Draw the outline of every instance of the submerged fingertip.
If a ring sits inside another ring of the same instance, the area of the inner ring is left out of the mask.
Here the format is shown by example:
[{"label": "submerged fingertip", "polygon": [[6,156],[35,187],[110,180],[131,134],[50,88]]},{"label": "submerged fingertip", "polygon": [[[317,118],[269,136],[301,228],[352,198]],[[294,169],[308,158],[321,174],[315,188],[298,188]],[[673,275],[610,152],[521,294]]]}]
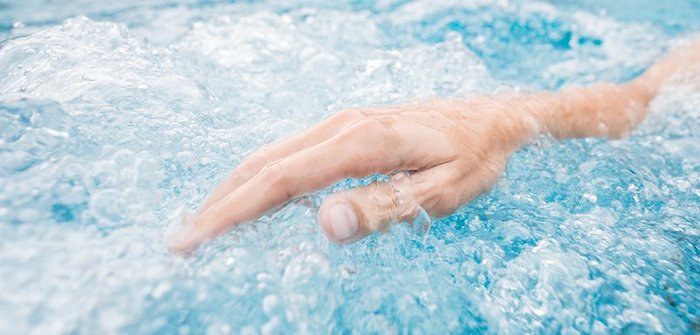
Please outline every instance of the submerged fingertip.
[{"label": "submerged fingertip", "polygon": [[352,206],[345,203],[337,202],[335,203],[327,203],[323,205],[319,211],[319,222],[326,236],[333,241],[339,243],[344,243],[354,239],[359,231],[359,222],[357,214]]},{"label": "submerged fingertip", "polygon": [[193,217],[191,212],[187,209],[183,209],[181,215],[181,224],[184,225],[188,225],[192,223]]},{"label": "submerged fingertip", "polygon": [[358,230],[358,220],[357,215],[352,207],[346,204],[339,203],[331,206],[329,214],[330,223],[332,228],[334,237],[336,240],[343,241],[347,240],[355,236]]},{"label": "submerged fingertip", "polygon": [[181,254],[185,254],[190,252],[195,249],[198,244],[196,237],[194,233],[194,229],[190,226],[185,226],[185,227],[167,236],[165,240],[166,247],[172,252]]}]

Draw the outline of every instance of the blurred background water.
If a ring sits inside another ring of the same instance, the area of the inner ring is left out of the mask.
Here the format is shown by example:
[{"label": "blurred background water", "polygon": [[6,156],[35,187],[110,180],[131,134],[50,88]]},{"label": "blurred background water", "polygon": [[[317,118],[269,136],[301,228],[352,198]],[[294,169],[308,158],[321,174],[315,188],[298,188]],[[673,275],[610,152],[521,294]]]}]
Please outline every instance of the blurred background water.
[{"label": "blurred background water", "polygon": [[542,137],[516,154],[497,188],[444,219],[436,221],[425,241],[403,225],[350,246],[336,247],[321,235],[314,215],[327,192],[358,183],[350,180],[296,201],[250,225],[241,226],[189,258],[172,257],[163,247],[163,236],[177,226],[182,208],[194,208],[214,185],[255,148],[301,130],[346,107],[397,103],[434,96],[464,96],[514,90],[552,89],[602,80],[621,81],[634,77],[674,45],[692,37],[700,27],[700,1],[538,1],[499,0],[477,1],[267,1],[165,0],[104,2],[100,1],[0,0],[0,334],[106,334],[451,333],[672,333],[700,333],[700,97],[697,72],[666,88],[652,104],[649,118],[628,138],[616,141],[588,140],[555,141]]}]

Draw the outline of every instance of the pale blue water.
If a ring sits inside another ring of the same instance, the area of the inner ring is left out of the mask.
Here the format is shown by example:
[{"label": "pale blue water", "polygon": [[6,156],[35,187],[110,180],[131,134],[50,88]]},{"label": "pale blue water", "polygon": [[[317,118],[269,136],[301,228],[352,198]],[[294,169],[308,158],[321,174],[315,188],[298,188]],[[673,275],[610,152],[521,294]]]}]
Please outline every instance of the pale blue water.
[{"label": "pale blue water", "polygon": [[[255,148],[309,126],[345,107],[394,103],[426,97],[490,94],[506,89],[540,89],[605,80],[620,81],[635,76],[670,47],[700,31],[700,2],[696,0],[620,2],[600,1],[398,1],[302,2],[146,1],[0,1],[0,120],[0,334],[105,334],[452,333],[646,333],[687,334],[700,332],[700,99],[698,74],[687,84],[671,84],[652,104],[650,117],[629,137],[620,141],[584,140],[558,142],[542,137],[515,155],[496,189],[434,224],[425,241],[403,226],[346,247],[329,244],[316,225],[316,210],[328,190],[301,199],[273,214],[238,229],[202,249],[196,258],[170,256],[162,244],[163,236],[177,226],[181,209],[195,207],[213,185]],[[334,188],[354,185],[348,180]]]}]

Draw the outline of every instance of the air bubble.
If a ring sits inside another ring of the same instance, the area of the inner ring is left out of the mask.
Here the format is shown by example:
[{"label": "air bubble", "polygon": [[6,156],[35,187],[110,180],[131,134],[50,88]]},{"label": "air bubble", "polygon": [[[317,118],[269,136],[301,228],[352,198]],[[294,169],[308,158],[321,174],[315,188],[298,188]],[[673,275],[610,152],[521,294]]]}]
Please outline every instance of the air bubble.
[{"label": "air bubble", "polygon": [[[614,143],[597,139],[558,142],[545,137],[513,154],[500,184],[448,217],[430,218],[421,210],[416,221],[349,245],[334,245],[319,231],[316,211],[328,192],[386,177],[346,180],[320,193],[311,193],[254,222],[242,223],[187,257],[174,256],[164,247],[165,234],[180,227],[182,209],[195,210],[211,189],[257,148],[295,134],[346,108],[410,103],[433,97],[469,97],[497,92],[526,92],[599,81],[626,82],[686,35],[698,16],[688,1],[658,2],[625,13],[626,20],[618,20],[610,7],[605,17],[584,3],[485,2],[385,1],[378,3],[220,3],[215,5],[162,6],[129,2],[42,2],[42,13],[36,12],[37,1],[17,1],[2,11],[27,26],[1,32],[0,65],[0,278],[3,302],[0,306],[0,328],[11,333],[198,333],[227,334],[292,333],[553,333],[692,332],[698,284],[692,267],[697,260],[698,151],[700,96],[692,87],[692,76],[666,88],[653,100],[647,119],[630,136]],[[101,13],[99,22],[75,14]],[[667,20],[674,10],[688,17]],[[673,20],[673,37],[662,26]]]}]

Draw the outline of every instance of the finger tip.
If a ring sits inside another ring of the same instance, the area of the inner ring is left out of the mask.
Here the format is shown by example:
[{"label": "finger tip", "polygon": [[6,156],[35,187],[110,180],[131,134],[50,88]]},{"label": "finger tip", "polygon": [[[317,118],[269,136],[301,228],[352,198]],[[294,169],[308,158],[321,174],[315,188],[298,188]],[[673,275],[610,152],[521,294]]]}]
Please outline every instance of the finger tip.
[{"label": "finger tip", "polygon": [[192,213],[186,208],[182,210],[181,215],[181,219],[180,221],[183,226],[186,226],[192,224],[193,218],[193,217]]},{"label": "finger tip", "polygon": [[167,248],[172,252],[178,254],[186,254],[192,252],[199,244],[195,237],[193,233],[193,229],[186,227],[167,236],[165,243]]},{"label": "finger tip", "polygon": [[323,231],[327,238],[336,243],[341,244],[347,243],[356,240],[359,232],[359,221],[356,211],[352,205],[338,201],[326,201],[319,210],[318,217],[319,223]]}]

